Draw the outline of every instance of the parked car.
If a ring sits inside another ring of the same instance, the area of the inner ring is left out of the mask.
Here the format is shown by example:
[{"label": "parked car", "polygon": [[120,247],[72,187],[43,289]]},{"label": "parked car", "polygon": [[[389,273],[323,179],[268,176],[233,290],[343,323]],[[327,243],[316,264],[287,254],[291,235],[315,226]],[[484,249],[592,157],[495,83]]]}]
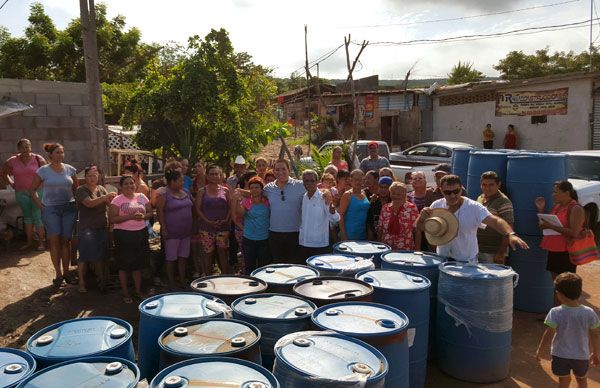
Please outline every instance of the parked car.
[{"label": "parked car", "polygon": [[569,180],[578,194],[579,202],[585,209],[589,220],[589,224],[595,228],[598,232],[598,212],[600,208],[600,150],[586,150],[584,151],[573,151],[565,152],[569,157],[568,161],[569,169]]},{"label": "parked car", "polygon": [[477,147],[467,143],[446,141],[436,141],[434,142],[427,142],[418,144],[400,152],[395,152],[390,155],[390,163],[392,164],[410,166],[417,166],[430,165],[442,163],[451,163],[453,150],[457,148],[475,148]]},{"label": "parked car", "polygon": [[[357,140],[357,155],[358,162],[365,158],[369,156],[368,149],[368,145],[372,140]],[[376,141],[379,145],[379,155],[383,157],[390,158],[390,151],[388,145],[385,141]],[[320,153],[328,149],[332,148],[336,146],[342,146],[343,142],[340,140],[326,141],[318,150]],[[313,163],[312,157],[309,156],[301,158],[301,162],[311,164]],[[352,161],[347,161],[350,166]],[[356,169],[359,166],[355,166]]]}]

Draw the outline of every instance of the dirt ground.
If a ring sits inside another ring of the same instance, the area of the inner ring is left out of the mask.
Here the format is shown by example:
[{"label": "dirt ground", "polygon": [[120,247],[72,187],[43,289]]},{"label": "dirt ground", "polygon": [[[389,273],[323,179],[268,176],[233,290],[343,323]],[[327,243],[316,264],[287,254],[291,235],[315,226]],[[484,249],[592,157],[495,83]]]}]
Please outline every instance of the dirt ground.
[{"label": "dirt ground", "polygon": [[[23,348],[28,338],[37,331],[49,325],[63,320],[89,316],[114,316],[130,322],[134,328],[134,337],[137,332],[139,315],[136,304],[127,305],[122,302],[116,281],[116,277],[112,277],[113,284],[106,295],[102,295],[90,284],[88,294],[79,294],[75,286],[65,286],[57,290],[50,285],[54,274],[48,252],[19,252],[13,246],[10,250],[0,245],[0,346],[7,347]],[[426,387],[546,387],[553,386],[556,380],[550,372],[549,349],[541,363],[536,360],[534,354],[539,339],[543,331],[542,315],[515,311],[514,318],[511,376],[504,381],[489,385],[481,385],[465,383],[446,376],[436,368],[434,364],[429,365]],[[584,280],[584,303],[600,313],[600,283],[594,280],[600,277],[600,263],[596,262],[582,267],[580,272]],[[590,369],[589,377],[590,387],[600,387],[600,368]],[[151,286],[147,280],[144,288],[148,291]],[[134,344],[138,345],[135,337]]]}]

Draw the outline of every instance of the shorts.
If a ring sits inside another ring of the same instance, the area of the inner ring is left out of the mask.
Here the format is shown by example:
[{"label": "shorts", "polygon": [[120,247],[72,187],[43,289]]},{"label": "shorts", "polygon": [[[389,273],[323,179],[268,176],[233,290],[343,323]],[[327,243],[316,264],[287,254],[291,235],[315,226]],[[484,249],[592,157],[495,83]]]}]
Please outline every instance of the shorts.
[{"label": "shorts", "polygon": [[[15,193],[17,202],[23,214],[24,224],[29,225],[34,225],[37,227],[42,227],[43,225],[41,217],[41,211],[34,202],[29,192],[22,192],[20,191]],[[42,197],[42,191],[41,189],[37,191],[39,199]]]},{"label": "shorts", "polygon": [[114,240],[116,265],[120,271],[130,271],[141,270],[147,267],[150,250],[149,251],[148,232],[145,226],[143,229],[136,231],[131,231],[119,229],[114,229],[113,234]]},{"label": "shorts", "polygon": [[79,261],[84,262],[89,262],[105,260],[106,259],[108,243],[108,230],[105,228],[101,228],[93,229],[87,228],[82,230],[78,231],[78,243]]},{"label": "shorts", "polygon": [[577,266],[571,263],[568,252],[555,252],[549,251],[548,256],[546,269],[551,272],[558,274],[569,272],[576,273]]},{"label": "shorts", "polygon": [[586,377],[589,367],[589,360],[580,360],[563,358],[552,355],[552,359],[551,368],[553,373],[557,376],[562,377],[569,376],[572,370],[575,376],[581,378]]},{"label": "shorts", "polygon": [[200,231],[197,237],[201,244],[202,248],[205,253],[210,253],[214,252],[215,248],[220,249],[229,249],[229,231],[216,232]]},{"label": "shorts", "polygon": [[175,261],[179,258],[188,258],[190,254],[190,249],[191,237],[176,239],[168,239],[164,240],[165,248],[165,257],[166,261]]},{"label": "shorts", "polygon": [[72,237],[73,229],[77,213],[75,202],[71,202],[61,205],[53,205],[43,206],[41,211],[43,223],[47,233],[50,236],[59,236],[70,240]]}]

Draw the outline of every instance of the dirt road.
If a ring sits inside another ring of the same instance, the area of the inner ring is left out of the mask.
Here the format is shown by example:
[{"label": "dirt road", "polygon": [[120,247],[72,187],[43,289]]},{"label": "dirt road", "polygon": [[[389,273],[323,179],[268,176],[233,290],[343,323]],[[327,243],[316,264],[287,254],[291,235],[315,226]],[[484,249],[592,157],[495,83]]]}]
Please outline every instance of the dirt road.
[{"label": "dirt road", "polygon": [[[29,252],[24,254],[15,249],[7,250],[0,245],[0,346],[23,348],[28,338],[37,331],[58,321],[87,316],[113,316],[126,320],[134,326],[134,338],[137,330],[139,316],[137,304],[127,305],[122,302],[118,288],[114,285],[105,296],[90,286],[87,294],[79,294],[75,286],[67,286],[57,290],[51,286],[53,272],[48,253]],[[502,382],[490,385],[480,385],[461,382],[444,375],[433,364],[429,364],[427,387],[547,387],[555,385],[555,380],[550,371],[549,354],[540,363],[535,358],[535,350],[543,330],[542,315],[515,311],[514,318],[511,377]],[[584,281],[584,303],[599,312],[600,300],[600,263],[595,262],[579,269]],[[600,368],[593,368],[589,373],[590,387],[600,387]]]}]

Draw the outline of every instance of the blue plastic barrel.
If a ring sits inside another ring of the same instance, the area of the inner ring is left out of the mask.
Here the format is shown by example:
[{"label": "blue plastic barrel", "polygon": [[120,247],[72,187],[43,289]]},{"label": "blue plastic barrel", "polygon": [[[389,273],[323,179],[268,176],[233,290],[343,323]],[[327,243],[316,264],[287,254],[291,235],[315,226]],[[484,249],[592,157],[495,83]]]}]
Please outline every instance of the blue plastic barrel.
[{"label": "blue plastic barrel", "polygon": [[311,301],[319,307],[328,304],[345,301],[361,301],[370,302],[372,299],[373,287],[365,282],[357,279],[342,277],[328,276],[330,277],[321,277],[314,279],[308,279],[297,283],[293,288],[294,294],[303,298]]},{"label": "blue plastic barrel", "polygon": [[[391,306],[403,312],[409,318],[408,333],[410,384],[410,388],[420,388],[424,387],[427,367],[430,315],[430,300],[429,291],[431,284],[427,277],[414,273],[388,269],[378,269],[380,270],[365,271],[358,274],[357,278],[370,284],[374,287],[373,302]],[[395,365],[391,361],[388,356],[390,364]]]},{"label": "blue plastic barrel", "polygon": [[354,277],[359,272],[370,269],[374,269],[375,265],[371,259],[355,255],[341,254],[328,254],[324,255],[318,255],[308,258],[306,262],[308,266],[312,267],[313,269],[318,270],[321,276],[339,276]]},{"label": "blue plastic barrel", "polygon": [[470,152],[470,156],[468,168],[467,181],[462,183],[467,187],[468,196],[472,199],[476,200],[481,193],[480,184],[480,180],[482,173],[489,171],[493,171],[497,173],[502,183],[501,190],[506,193],[506,182],[507,160],[508,154],[504,152],[485,150],[475,150]]},{"label": "blue plastic barrel", "polygon": [[535,198],[541,196],[546,199],[547,211],[552,207],[552,194],[554,183],[568,178],[567,164],[568,160],[566,154],[556,153],[522,153],[515,155],[509,155],[507,165],[507,180],[508,196],[513,204],[515,219],[514,230],[521,235],[541,236],[542,232],[538,226],[537,209],[535,205]]},{"label": "blue plastic barrel", "polygon": [[135,358],[132,337],[133,330],[131,325],[123,320],[111,317],[90,317],[64,321],[49,326],[39,331],[29,338],[26,345],[26,351],[36,359],[38,369],[42,369],[55,364],[84,357],[101,356],[123,358],[134,362]]},{"label": "blue plastic barrel", "polygon": [[316,308],[315,304],[307,300],[295,296],[284,294],[273,294],[268,293],[246,296],[238,299],[231,305],[234,318],[250,323],[259,328],[262,337],[260,342],[260,346],[264,367],[271,369],[274,361],[274,345],[281,337],[294,332],[308,330],[311,325],[310,316]]},{"label": "blue plastic barrel", "polygon": [[379,268],[381,264],[381,257],[382,255],[391,251],[391,247],[388,245],[380,242],[372,241],[359,241],[349,240],[336,243],[333,246],[334,253],[349,254],[366,258],[372,259],[376,268]]},{"label": "blue plastic barrel", "polygon": [[72,360],[57,364],[44,369],[38,372],[24,380],[16,387],[21,388],[31,388],[54,387],[69,388],[92,387],[105,387],[136,388],[140,378],[139,374],[139,370],[133,362],[120,358],[103,356],[105,357],[89,357]]},{"label": "blue plastic barrel", "polygon": [[388,370],[388,362],[381,352],[372,346],[360,340],[339,333],[309,331],[294,333],[282,338],[276,345],[275,350],[276,359],[273,372],[277,379],[288,388],[309,388],[372,387],[383,388]]},{"label": "blue plastic barrel", "polygon": [[267,288],[267,283],[260,279],[254,277],[242,275],[219,275],[200,278],[195,280],[191,284],[191,288],[196,291],[212,295],[224,301],[227,305],[231,305],[234,300],[245,295],[255,294],[265,292]]},{"label": "blue plastic barrel", "polygon": [[139,306],[140,315],[138,343],[138,364],[142,378],[152,379],[159,370],[160,350],[158,339],[163,332],[172,326],[185,322],[205,318],[222,318],[229,309],[223,302],[214,296],[200,293],[173,293],[154,296],[143,301]]},{"label": "blue plastic barrel", "polygon": [[546,270],[547,260],[547,251],[540,248],[541,237],[535,236],[520,236],[531,247],[527,250],[519,249],[510,252],[509,259],[509,264],[519,275],[519,282],[514,291],[514,307],[519,310],[529,312],[538,313],[542,313],[546,312],[553,307],[554,301],[554,286],[551,273]]},{"label": "blue plastic barrel", "polygon": [[385,386],[389,388],[404,387],[409,386],[409,350],[407,336],[407,328],[409,324],[409,318],[401,311],[393,307],[375,303],[363,302],[342,302],[325,306],[318,309],[313,313],[312,320],[317,327],[323,330],[331,330],[363,341],[378,349],[385,357],[391,367],[385,379]]},{"label": "blue plastic barrel", "polygon": [[279,388],[280,384],[271,372],[261,366],[249,361],[226,357],[207,357],[188,360],[177,363],[163,370],[151,381],[150,388],[173,388],[193,386],[204,387],[236,387]]},{"label": "blue plastic barrel", "polygon": [[257,327],[248,323],[239,320],[219,318],[211,318],[182,323],[168,329],[159,336],[160,356],[160,370],[178,362],[194,358],[214,356],[221,356],[242,359],[261,364],[262,360],[259,345],[261,334]]},{"label": "blue plastic barrel", "polygon": [[272,264],[257,269],[250,274],[252,276],[265,281],[268,285],[267,291],[270,293],[276,293],[293,294],[293,287],[298,281],[319,277],[319,272],[318,271],[305,265],[291,264]]},{"label": "blue plastic barrel", "polygon": [[432,355],[434,344],[437,309],[437,288],[439,272],[439,265],[448,261],[445,257],[430,252],[410,251],[394,251],[387,254],[382,257],[382,268],[387,269],[394,269],[416,273],[424,276],[430,280],[431,284],[429,291],[430,296],[429,347],[430,355]]},{"label": "blue plastic barrel", "polygon": [[31,355],[21,350],[10,348],[0,348],[0,388],[12,388],[35,372],[36,366],[36,361]]},{"label": "blue plastic barrel", "polygon": [[438,287],[437,344],[438,365],[443,372],[457,379],[478,383],[490,383],[502,380],[509,376],[511,353],[513,299],[513,288],[518,275],[509,267],[495,264],[467,264],[454,262],[441,265]]},{"label": "blue plastic barrel", "polygon": [[468,177],[468,172],[470,156],[470,152],[476,149],[473,148],[455,148],[452,152],[452,159],[451,163],[452,167],[452,174],[459,176],[464,186],[467,183]]}]

